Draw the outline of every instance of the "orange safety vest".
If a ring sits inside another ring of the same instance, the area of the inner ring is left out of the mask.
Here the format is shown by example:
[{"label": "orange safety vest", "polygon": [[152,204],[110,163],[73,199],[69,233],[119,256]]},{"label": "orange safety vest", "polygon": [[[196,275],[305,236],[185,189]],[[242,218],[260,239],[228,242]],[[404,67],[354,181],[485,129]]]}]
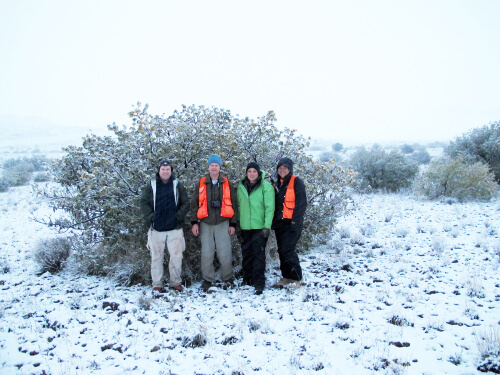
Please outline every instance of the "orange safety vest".
[{"label": "orange safety vest", "polygon": [[294,181],[296,177],[295,175],[291,176],[291,177],[285,194],[283,206],[283,218],[286,219],[292,219],[295,206],[295,198]]},{"label": "orange safety vest", "polygon": [[[221,208],[221,216],[223,217],[232,218],[234,215],[234,211],[232,207],[230,188],[228,180],[226,177],[223,177],[224,181],[223,186]],[[205,182],[206,177],[200,178],[199,189],[199,207],[197,212],[197,216],[200,220],[204,218],[208,217],[208,207],[207,190]]]}]

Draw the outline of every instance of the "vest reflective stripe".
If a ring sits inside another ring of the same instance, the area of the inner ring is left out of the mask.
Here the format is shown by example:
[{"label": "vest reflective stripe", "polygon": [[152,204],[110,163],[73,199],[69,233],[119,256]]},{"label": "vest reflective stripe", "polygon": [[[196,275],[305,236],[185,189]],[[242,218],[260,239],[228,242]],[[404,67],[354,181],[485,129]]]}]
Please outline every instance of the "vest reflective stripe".
[{"label": "vest reflective stripe", "polygon": [[[232,218],[234,215],[234,211],[232,207],[231,197],[229,183],[227,178],[223,177],[224,181],[223,186],[221,208],[221,217]],[[207,191],[206,184],[203,182],[207,179],[204,177],[200,179],[199,188],[199,207],[197,212],[197,216],[200,220],[204,218],[208,217],[208,204]]]},{"label": "vest reflective stripe", "polygon": [[292,176],[290,179],[285,195],[284,199],[283,208],[283,218],[286,219],[292,219],[295,206],[295,198],[294,181],[296,176]]}]

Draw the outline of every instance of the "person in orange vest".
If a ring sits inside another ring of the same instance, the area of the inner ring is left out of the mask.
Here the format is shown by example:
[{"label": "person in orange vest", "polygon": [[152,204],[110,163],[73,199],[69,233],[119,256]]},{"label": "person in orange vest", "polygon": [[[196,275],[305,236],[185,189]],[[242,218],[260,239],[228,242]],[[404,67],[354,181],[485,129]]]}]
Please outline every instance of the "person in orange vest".
[{"label": "person in orange vest", "polygon": [[307,200],[304,182],[298,177],[293,174],[293,161],[287,157],[283,157],[278,162],[276,172],[273,179],[275,191],[275,209],[272,228],[275,232],[276,237],[282,277],[274,286],[278,288],[289,287],[301,287],[302,271],[296,250],[296,246],[302,233],[304,216],[307,205]]},{"label": "person in orange vest", "polygon": [[219,272],[225,289],[234,286],[234,279],[232,263],[232,254],[231,237],[235,232],[237,221],[237,200],[233,186],[229,179],[221,175],[222,160],[219,155],[213,154],[208,158],[208,174],[196,182],[194,196],[191,202],[191,222],[193,235],[200,236],[201,246],[201,269],[203,281],[200,289],[207,291],[215,284],[215,269],[213,264],[215,253],[220,264]]}]

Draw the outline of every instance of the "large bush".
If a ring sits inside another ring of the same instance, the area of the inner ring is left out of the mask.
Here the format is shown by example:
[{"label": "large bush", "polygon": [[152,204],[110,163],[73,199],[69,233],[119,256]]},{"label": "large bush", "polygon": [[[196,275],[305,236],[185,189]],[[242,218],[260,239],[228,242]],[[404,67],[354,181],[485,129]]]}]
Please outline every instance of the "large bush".
[{"label": "large bush", "polygon": [[[54,210],[61,210],[66,214],[48,219],[48,223],[62,230],[78,231],[81,243],[75,252],[81,260],[91,258],[87,272],[121,274],[122,279],[149,278],[149,254],[145,247],[146,233],[139,208],[139,192],[156,172],[158,162],[167,157],[174,164],[174,174],[187,186],[189,195],[193,196],[195,182],[207,172],[206,160],[211,153],[218,153],[223,159],[222,173],[235,182],[244,175],[246,163],[257,160],[265,171],[273,172],[277,162],[282,156],[290,157],[296,164],[293,170],[305,181],[309,203],[300,247],[304,248],[325,242],[335,219],[345,212],[348,201],[347,185],[353,182],[353,172],[329,162],[316,162],[305,151],[308,141],[291,129],[280,130],[273,124],[276,120],[273,111],[256,120],[236,117],[225,109],[185,106],[168,117],[152,116],[147,111],[148,107],[139,105],[130,114],[132,126],[119,128],[116,124],[108,126],[113,135],[102,137],[91,135],[85,137],[81,147],[67,147],[63,158],[54,162],[51,171],[53,180],[59,183],[58,187],[42,192],[50,199]],[[187,243],[184,270],[188,278],[199,278],[199,242],[190,234],[189,218],[186,218],[185,232]],[[123,276],[123,269],[129,269],[127,278]]]},{"label": "large bush", "polygon": [[450,197],[458,199],[459,201],[474,200],[489,200],[496,196],[498,192],[498,188],[493,175],[486,164],[479,162],[471,165],[465,162],[461,156],[455,159],[447,157],[443,157],[432,160],[427,170],[423,172],[415,182],[414,189],[416,193],[434,199],[445,197]]},{"label": "large bush", "polygon": [[479,128],[474,129],[452,141],[445,149],[445,154],[453,158],[462,157],[465,162],[472,164],[478,162],[482,162],[488,165],[493,173],[497,182],[500,182],[500,120]]},{"label": "large bush", "polygon": [[413,180],[418,171],[418,164],[411,159],[406,157],[399,151],[386,152],[380,145],[374,145],[370,150],[362,147],[355,152],[349,159],[349,164],[357,174],[356,183],[357,187],[364,190],[368,188],[375,189],[386,190],[394,192],[407,187],[411,186]]}]

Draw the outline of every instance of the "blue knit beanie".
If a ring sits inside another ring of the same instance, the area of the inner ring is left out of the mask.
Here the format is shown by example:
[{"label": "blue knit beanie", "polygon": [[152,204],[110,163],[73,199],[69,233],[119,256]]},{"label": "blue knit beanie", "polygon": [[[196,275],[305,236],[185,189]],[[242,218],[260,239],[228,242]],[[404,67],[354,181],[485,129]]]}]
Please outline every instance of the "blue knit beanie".
[{"label": "blue knit beanie", "polygon": [[220,156],[216,154],[212,154],[208,159],[207,166],[208,166],[213,163],[216,163],[220,165],[218,166],[222,166],[222,161]]}]

